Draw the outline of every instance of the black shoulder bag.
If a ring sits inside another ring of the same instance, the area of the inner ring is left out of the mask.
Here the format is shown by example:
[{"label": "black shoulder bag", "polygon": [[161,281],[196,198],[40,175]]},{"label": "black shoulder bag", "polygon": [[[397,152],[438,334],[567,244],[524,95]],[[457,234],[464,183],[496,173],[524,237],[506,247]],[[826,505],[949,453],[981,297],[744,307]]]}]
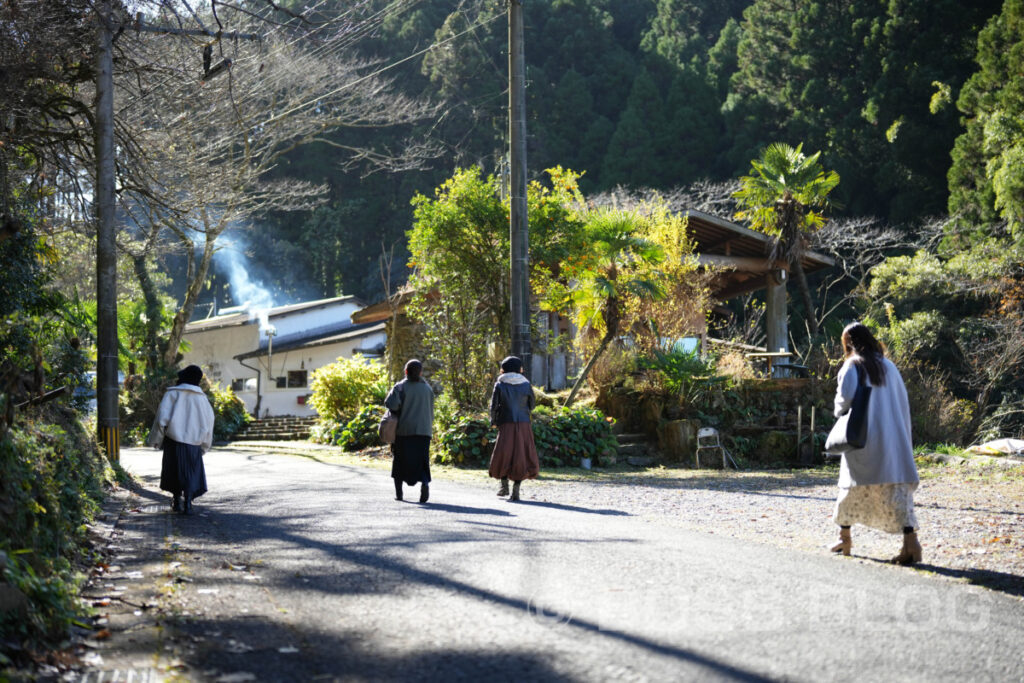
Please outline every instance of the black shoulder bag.
[{"label": "black shoulder bag", "polygon": [[844,454],[864,447],[867,440],[867,418],[869,401],[872,387],[867,384],[864,377],[866,371],[857,363],[852,363],[857,375],[858,384],[849,410],[838,418],[828,436],[824,450],[829,453]]}]

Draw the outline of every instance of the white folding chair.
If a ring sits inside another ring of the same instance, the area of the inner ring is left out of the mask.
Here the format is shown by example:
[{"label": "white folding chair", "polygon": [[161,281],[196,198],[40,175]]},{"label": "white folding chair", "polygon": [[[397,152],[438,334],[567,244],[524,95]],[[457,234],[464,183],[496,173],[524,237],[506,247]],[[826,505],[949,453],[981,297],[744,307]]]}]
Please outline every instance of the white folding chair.
[{"label": "white folding chair", "polygon": [[733,467],[737,467],[735,463],[724,447],[721,443],[719,433],[717,429],[709,427],[703,427],[698,430],[697,435],[696,462],[697,468],[701,467],[700,457],[702,451],[707,451],[714,455],[715,451],[720,453],[722,460],[722,468],[726,469],[729,462],[732,462]]}]

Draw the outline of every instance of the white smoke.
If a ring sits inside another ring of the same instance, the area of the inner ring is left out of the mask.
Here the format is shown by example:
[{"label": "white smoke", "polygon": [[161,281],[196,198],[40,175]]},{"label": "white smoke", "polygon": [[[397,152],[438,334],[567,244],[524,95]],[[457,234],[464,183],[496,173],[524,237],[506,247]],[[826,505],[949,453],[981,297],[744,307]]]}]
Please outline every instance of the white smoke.
[{"label": "white smoke", "polygon": [[236,305],[248,310],[251,316],[259,319],[260,335],[271,335],[275,333],[274,327],[268,323],[269,310],[275,306],[273,295],[262,283],[252,279],[245,254],[245,243],[239,236],[223,237],[214,257],[217,265],[228,277],[232,299]]}]

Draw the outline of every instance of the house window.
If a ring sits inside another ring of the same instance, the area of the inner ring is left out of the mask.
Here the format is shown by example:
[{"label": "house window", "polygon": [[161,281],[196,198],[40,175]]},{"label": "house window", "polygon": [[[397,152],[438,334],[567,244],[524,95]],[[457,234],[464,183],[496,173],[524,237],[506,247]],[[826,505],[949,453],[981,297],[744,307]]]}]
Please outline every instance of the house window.
[{"label": "house window", "polygon": [[256,391],[257,382],[255,378],[236,378],[231,381],[231,388],[235,393],[244,391],[251,392]]},{"label": "house window", "polygon": [[287,382],[287,388],[303,388],[307,386],[307,370],[297,370],[295,371],[288,371]]}]

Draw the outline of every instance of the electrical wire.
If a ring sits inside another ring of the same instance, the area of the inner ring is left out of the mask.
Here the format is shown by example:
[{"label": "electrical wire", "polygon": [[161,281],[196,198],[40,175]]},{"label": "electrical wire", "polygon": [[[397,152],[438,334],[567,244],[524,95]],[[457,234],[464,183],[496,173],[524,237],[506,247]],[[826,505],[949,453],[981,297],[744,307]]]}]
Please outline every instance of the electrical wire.
[{"label": "electrical wire", "polygon": [[487,19],[480,21],[461,32],[453,35],[441,41],[436,42],[425,48],[362,77],[343,85],[304,103],[295,106],[262,122],[262,125],[267,125],[304,108],[313,106],[329,97],[352,87],[362,82],[377,76],[410,60],[423,55],[431,50],[448,43],[478,28],[494,21],[502,15],[496,15]]}]

